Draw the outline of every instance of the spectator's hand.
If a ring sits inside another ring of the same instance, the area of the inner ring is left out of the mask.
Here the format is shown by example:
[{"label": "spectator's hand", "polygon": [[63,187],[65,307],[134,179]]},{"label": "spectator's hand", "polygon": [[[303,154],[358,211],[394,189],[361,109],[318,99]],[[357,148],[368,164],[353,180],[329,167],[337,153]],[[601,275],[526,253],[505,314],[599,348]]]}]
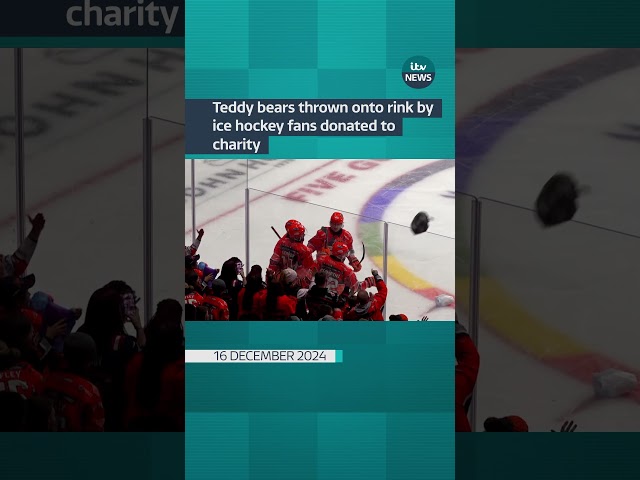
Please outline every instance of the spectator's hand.
[{"label": "spectator's hand", "polygon": [[54,324],[50,326],[46,329],[45,337],[50,341],[54,340],[60,336],[64,335],[66,328],[66,319],[61,319]]},{"label": "spectator's hand", "polygon": [[271,283],[275,281],[276,274],[273,270],[269,269],[268,269],[266,273],[266,277],[267,283]]},{"label": "spectator's hand", "polygon": [[[560,432],[563,433],[570,433],[575,431],[577,427],[577,423],[576,425],[573,421],[565,421],[562,426]],[[558,432],[552,429],[551,432],[553,432],[557,433]]]},{"label": "spectator's hand", "polygon": [[423,321],[427,321],[429,320],[427,316],[425,316],[420,320]]},{"label": "spectator's hand", "polygon": [[34,218],[28,215],[28,219],[32,226],[31,231],[29,235],[33,241],[37,241],[45,225],[45,221],[44,217],[42,213],[38,213]]},{"label": "spectator's hand", "polygon": [[74,319],[77,320],[82,316],[83,310],[80,308],[75,308],[71,309],[72,313],[73,311]]},{"label": "spectator's hand", "polygon": [[136,339],[137,343],[140,348],[144,348],[146,344],[146,335],[144,329],[145,328],[141,328],[136,330]]},{"label": "spectator's hand", "polygon": [[128,319],[133,325],[136,331],[136,337],[139,347],[144,347],[146,343],[146,336],[141,322],[139,309],[136,307],[133,312],[133,315]]},{"label": "spectator's hand", "polygon": [[376,281],[375,277],[368,277],[366,278],[365,278],[361,285],[361,289],[364,290],[366,290],[368,288],[373,287],[376,285]]},{"label": "spectator's hand", "polygon": [[212,274],[210,274],[205,277],[204,277],[203,281],[206,283],[208,283],[214,279],[214,275]]}]

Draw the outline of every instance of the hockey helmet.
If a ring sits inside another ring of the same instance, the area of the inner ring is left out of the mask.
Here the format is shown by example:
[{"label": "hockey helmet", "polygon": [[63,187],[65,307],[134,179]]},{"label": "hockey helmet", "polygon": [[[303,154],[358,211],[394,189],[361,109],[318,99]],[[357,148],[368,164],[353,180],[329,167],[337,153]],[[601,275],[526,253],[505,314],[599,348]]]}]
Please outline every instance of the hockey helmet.
[{"label": "hockey helmet", "polygon": [[343,227],[344,221],[344,217],[342,214],[338,212],[334,212],[331,217],[330,220],[330,226],[331,230],[335,233],[339,232]]},{"label": "hockey helmet", "polygon": [[305,227],[298,221],[294,220],[290,220],[287,224],[287,233],[292,240],[296,242],[303,242],[305,234]]},{"label": "hockey helmet", "polygon": [[285,225],[285,230],[287,233],[289,229],[292,224],[298,222],[294,219],[291,219],[287,221]]},{"label": "hockey helmet", "polygon": [[342,261],[346,258],[349,252],[349,250],[346,244],[342,242],[335,242],[332,247],[332,255]]}]

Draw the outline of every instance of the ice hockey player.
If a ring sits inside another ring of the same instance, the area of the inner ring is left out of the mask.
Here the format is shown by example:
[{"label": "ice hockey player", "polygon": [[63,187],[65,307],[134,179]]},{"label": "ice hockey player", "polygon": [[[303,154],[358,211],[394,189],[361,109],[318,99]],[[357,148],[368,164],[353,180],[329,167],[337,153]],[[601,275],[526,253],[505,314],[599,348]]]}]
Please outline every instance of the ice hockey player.
[{"label": "ice hockey player", "polygon": [[344,220],[344,216],[338,212],[334,212],[331,217],[329,227],[322,227],[308,243],[308,247],[313,251],[317,252],[316,256],[316,260],[322,256],[327,255],[331,255],[333,245],[337,242],[342,242],[347,246],[348,250],[347,260],[355,272],[359,272],[362,268],[360,262],[355,255],[353,248],[353,238],[351,234],[343,228]]},{"label": "ice hockey player", "polygon": [[[387,294],[387,286],[377,270],[373,269],[371,271],[373,276],[366,279],[361,285],[362,289],[357,292],[356,297],[357,302],[354,308],[350,309],[345,315],[344,320],[377,321],[384,321],[382,310],[386,302]],[[377,293],[373,295],[367,292],[366,288],[374,285],[377,289]]]},{"label": "ice hockey player", "polygon": [[198,235],[193,244],[189,246],[185,246],[185,256],[196,256],[197,251],[200,245],[202,238],[204,234],[204,230],[200,229],[199,231],[198,229]]},{"label": "ice hockey player", "polygon": [[294,270],[298,275],[301,287],[307,288],[316,269],[316,265],[312,255],[312,250],[308,247],[304,245],[305,228],[298,220],[290,220],[285,224],[286,234],[277,242],[270,260],[269,268],[275,275],[288,268]]},{"label": "ice hockey player", "polygon": [[318,271],[326,272],[327,282],[326,286],[329,291],[342,295],[343,291],[347,288],[351,291],[357,290],[359,287],[358,281],[353,270],[343,263],[349,252],[348,246],[342,242],[335,242],[332,247],[330,255],[321,255],[317,262]]}]

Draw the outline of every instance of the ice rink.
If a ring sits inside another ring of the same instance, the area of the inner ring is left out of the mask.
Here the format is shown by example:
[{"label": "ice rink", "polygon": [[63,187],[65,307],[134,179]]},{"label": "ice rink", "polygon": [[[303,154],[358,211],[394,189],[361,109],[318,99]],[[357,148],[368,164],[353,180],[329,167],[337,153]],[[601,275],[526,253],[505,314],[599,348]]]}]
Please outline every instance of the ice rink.
[{"label": "ice rink", "polygon": [[[640,358],[637,347],[639,330],[632,304],[640,281],[638,257],[640,227],[637,220],[640,132],[640,49],[605,50],[601,49],[505,50],[487,49],[475,52],[459,51],[457,67],[457,105],[456,190],[492,200],[482,200],[482,215],[479,349],[481,356],[481,368],[477,386],[478,429],[486,416],[521,415],[535,432],[558,428],[564,419],[576,420],[579,431],[640,431],[639,390],[624,398],[592,401],[592,375],[611,366],[640,375]],[[530,210],[544,182],[558,171],[571,172],[581,184],[591,186],[592,192],[581,199],[576,221],[550,229],[541,229]],[[468,262],[470,200],[459,196],[457,214],[458,259]],[[458,266],[457,301],[465,302],[468,283],[464,269]]]},{"label": "ice rink", "polygon": [[[259,264],[266,269],[277,238],[271,227],[283,235],[285,222],[291,218],[301,221],[307,229],[307,242],[320,227],[327,225],[332,212],[339,211],[345,215],[345,228],[354,236],[354,249],[359,259],[366,251],[362,270],[358,275],[359,281],[370,275],[370,270],[375,267],[383,274],[385,243],[385,222],[387,226],[387,277],[389,290],[386,315],[403,313],[413,320],[421,319],[434,304],[434,299],[439,293],[454,293],[454,200],[451,194],[455,182],[454,162],[450,160],[341,160],[285,160],[251,161],[239,160],[195,161],[195,197],[196,229],[205,228],[205,235],[199,252],[205,262],[218,266],[229,257],[237,256],[247,263],[245,252],[246,233],[245,198],[248,188],[248,214],[249,264]],[[191,161],[185,168],[186,197],[185,202],[185,242],[190,243],[192,238],[191,182]],[[414,235],[408,225],[419,211],[427,211],[433,219],[428,233]],[[428,312],[429,319],[453,320],[453,308],[441,308]]]}]

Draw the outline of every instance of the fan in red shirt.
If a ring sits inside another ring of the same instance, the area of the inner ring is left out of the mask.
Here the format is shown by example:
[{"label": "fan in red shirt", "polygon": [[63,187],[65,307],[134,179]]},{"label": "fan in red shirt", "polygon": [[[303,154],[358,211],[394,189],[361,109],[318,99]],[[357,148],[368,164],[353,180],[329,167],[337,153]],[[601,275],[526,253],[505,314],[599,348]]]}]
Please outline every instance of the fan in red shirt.
[{"label": "fan in red shirt", "polygon": [[247,277],[247,283],[240,291],[238,295],[238,305],[239,309],[238,320],[254,320],[260,318],[260,313],[255,301],[261,291],[265,290],[266,286],[262,279],[262,268],[258,265],[253,265]]},{"label": "fan in red shirt", "polygon": [[193,307],[197,311],[205,311],[204,320],[227,321],[230,319],[229,309],[225,300],[221,298],[226,290],[226,284],[221,279],[215,279],[210,282],[211,288],[201,284],[197,276],[194,272],[189,272],[186,279],[185,298],[185,304]]},{"label": "fan in red shirt", "polygon": [[156,313],[146,328],[147,343],[143,351],[135,356],[127,368],[125,389],[127,397],[127,405],[125,423],[131,431],[184,431],[185,394],[184,389],[185,374],[184,351],[184,336],[181,323],[182,309],[179,303],[173,300],[164,300],[158,304]]},{"label": "fan in red shirt", "polygon": [[285,269],[291,269],[296,272],[300,281],[301,285],[305,288],[309,285],[316,269],[316,265],[312,255],[312,250],[308,247],[304,245],[304,241],[306,229],[298,220],[289,220],[285,225],[286,233],[277,243],[272,254],[268,268],[276,274]]},{"label": "fan in red shirt", "polygon": [[471,338],[464,327],[458,322],[456,314],[455,327],[455,353],[456,357],[455,380],[456,387],[455,394],[455,410],[456,432],[471,432],[471,426],[467,415],[470,404],[477,379],[480,360],[478,352]]},{"label": "fan in red shirt", "polygon": [[351,266],[355,272],[359,272],[362,268],[360,262],[355,255],[353,248],[353,238],[351,234],[343,228],[344,222],[344,217],[339,211],[332,214],[329,227],[321,227],[313,238],[308,242],[307,246],[313,251],[317,251],[316,260],[325,255],[331,255],[333,245],[338,242],[345,244],[348,250],[347,258]]},{"label": "fan in red shirt", "polygon": [[291,269],[285,269],[277,276],[271,271],[267,271],[267,288],[257,293],[254,301],[261,320],[286,320],[295,315],[297,304],[297,298],[296,294],[299,287],[299,280],[296,272]]},{"label": "fan in red shirt", "polygon": [[210,291],[207,291],[203,297],[202,304],[204,306],[208,309],[210,320],[219,321],[228,321],[230,317],[229,309],[226,301],[222,298],[226,290],[226,285],[224,281],[219,279],[216,279],[211,282],[211,287]]},{"label": "fan in red shirt", "polygon": [[30,363],[25,360],[34,348],[32,341],[33,329],[30,320],[19,314],[12,314],[0,322],[0,344],[0,391],[19,393],[23,398],[28,399],[40,393],[43,387],[43,377]]},{"label": "fan in red shirt", "polygon": [[48,373],[45,379],[45,395],[53,402],[57,423],[57,430],[65,432],[93,432],[104,431],[105,415],[101,395],[97,387],[87,379],[89,370],[97,363],[98,357],[96,344],[92,337],[87,334],[75,332],[66,338],[64,344],[64,361],[65,367],[61,370]]},{"label": "fan in red shirt", "polygon": [[17,393],[25,399],[28,399],[40,393],[43,387],[43,376],[37,371],[28,363],[20,360],[20,351],[14,348],[8,347],[4,342],[0,341],[0,391]]},{"label": "fan in red shirt", "polygon": [[375,285],[377,289],[376,295],[370,295],[365,289],[358,291],[356,296],[357,300],[357,304],[345,314],[345,320],[360,320],[383,321],[384,319],[382,312],[387,296],[387,286],[377,270],[374,269],[371,271],[373,276],[366,279],[361,286],[364,288]]}]

